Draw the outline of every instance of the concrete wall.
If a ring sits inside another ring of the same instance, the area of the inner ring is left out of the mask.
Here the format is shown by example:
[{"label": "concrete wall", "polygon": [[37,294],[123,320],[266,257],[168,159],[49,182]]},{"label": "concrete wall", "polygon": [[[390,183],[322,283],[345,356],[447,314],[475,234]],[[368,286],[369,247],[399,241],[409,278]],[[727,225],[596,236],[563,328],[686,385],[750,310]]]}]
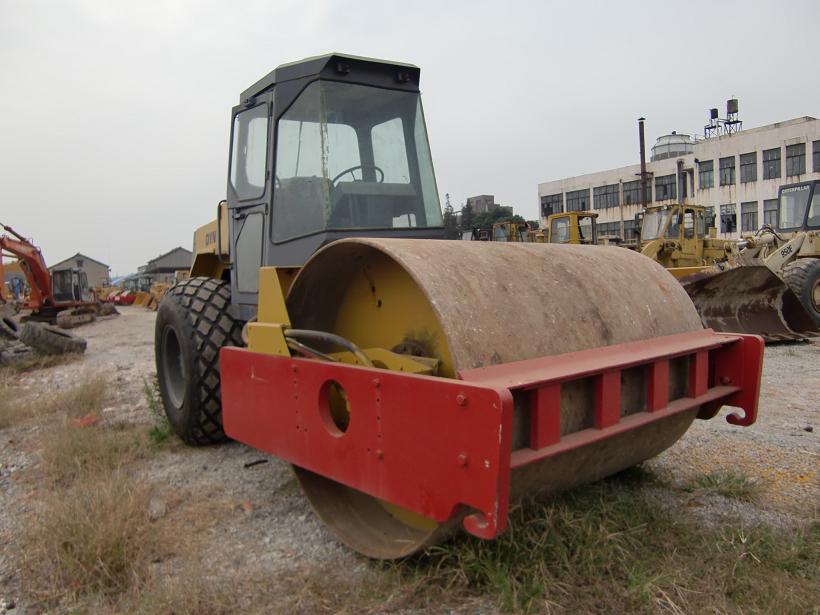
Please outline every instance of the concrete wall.
[{"label": "concrete wall", "polygon": [[[675,174],[678,193],[684,180],[687,185],[687,193],[682,202],[714,207],[719,237],[736,238],[742,233],[741,226],[741,204],[755,202],[757,209],[757,228],[764,222],[764,201],[777,198],[778,190],[781,185],[820,178],[820,170],[813,167],[813,143],[820,140],[820,122],[813,118],[805,117],[699,141],[694,145],[694,154],[647,163],[647,171],[652,174],[652,204],[670,203],[674,200],[660,201],[656,199],[654,178]],[[564,212],[566,208],[566,192],[589,188],[591,194],[594,187],[619,184],[619,206],[595,209],[599,213],[598,224],[618,223],[623,215],[623,220],[631,220],[641,209],[641,205],[624,205],[622,184],[639,178],[640,164],[628,166],[542,183],[538,187],[539,199],[549,195],[562,194]],[[794,176],[786,176],[786,146],[805,142],[805,174]],[[763,151],[775,148],[781,149],[781,177],[763,180]],[[756,152],[757,180],[749,183],[741,183],[740,155]],[[735,205],[737,231],[729,233],[720,232],[720,205]],[[735,157],[735,184],[720,186],[719,158]],[[699,163],[713,161],[713,188],[700,188]]]}]

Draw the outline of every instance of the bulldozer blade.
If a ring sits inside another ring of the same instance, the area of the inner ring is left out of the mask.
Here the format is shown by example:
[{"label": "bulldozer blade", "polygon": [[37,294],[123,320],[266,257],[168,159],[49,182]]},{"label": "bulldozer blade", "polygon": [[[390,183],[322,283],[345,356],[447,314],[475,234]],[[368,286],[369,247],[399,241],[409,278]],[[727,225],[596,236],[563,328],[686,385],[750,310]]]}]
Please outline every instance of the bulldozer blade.
[{"label": "bulldozer blade", "polygon": [[820,331],[797,297],[779,277],[763,265],[739,266],[725,271],[707,271],[680,280],[693,302],[705,326],[721,332],[750,333],[760,335],[768,342],[799,340],[818,335]]}]

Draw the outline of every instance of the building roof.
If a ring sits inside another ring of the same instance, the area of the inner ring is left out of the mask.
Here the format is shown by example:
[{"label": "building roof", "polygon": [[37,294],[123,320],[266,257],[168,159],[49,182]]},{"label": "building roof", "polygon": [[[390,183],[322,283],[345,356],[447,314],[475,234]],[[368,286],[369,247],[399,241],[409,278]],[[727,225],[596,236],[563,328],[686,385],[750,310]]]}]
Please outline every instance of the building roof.
[{"label": "building roof", "polygon": [[178,254],[188,261],[192,261],[193,253],[188,249],[178,246],[148,261],[145,265],[138,268],[138,274],[147,274],[172,271],[182,268],[187,268],[190,264],[190,262],[181,268],[178,263],[165,264],[161,264],[161,261]]},{"label": "building roof", "polygon": [[172,249],[154,258],[149,260],[146,264],[150,266],[153,262],[154,263],[176,252],[181,251],[186,253],[192,257],[193,253],[185,248],[179,246]]},{"label": "building roof", "polygon": [[60,261],[48,267],[49,270],[52,270],[63,264],[67,263],[69,261],[76,260],[77,258],[81,258],[85,260],[91,261],[106,268],[107,269],[111,269],[108,265],[79,252],[74,255]]}]

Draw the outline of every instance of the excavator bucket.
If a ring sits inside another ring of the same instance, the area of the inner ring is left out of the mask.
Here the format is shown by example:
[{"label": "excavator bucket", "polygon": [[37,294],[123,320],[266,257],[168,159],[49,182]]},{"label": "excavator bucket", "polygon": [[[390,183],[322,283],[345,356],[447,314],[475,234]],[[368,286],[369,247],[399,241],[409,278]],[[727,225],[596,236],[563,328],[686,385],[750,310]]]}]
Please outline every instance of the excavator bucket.
[{"label": "excavator bucket", "polygon": [[768,342],[798,340],[818,335],[818,328],[795,295],[781,279],[764,265],[748,265],[723,271],[709,270],[680,280],[696,307],[704,326],[723,332],[750,333],[760,335]]}]

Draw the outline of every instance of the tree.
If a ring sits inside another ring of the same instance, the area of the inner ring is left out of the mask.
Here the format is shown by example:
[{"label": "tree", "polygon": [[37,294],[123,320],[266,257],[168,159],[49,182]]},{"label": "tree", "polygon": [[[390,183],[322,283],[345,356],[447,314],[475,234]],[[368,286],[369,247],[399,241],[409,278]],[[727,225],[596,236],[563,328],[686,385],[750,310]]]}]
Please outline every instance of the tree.
[{"label": "tree", "polygon": [[458,239],[460,235],[455,214],[449,198],[449,194],[446,194],[446,206],[445,204],[443,219],[446,239]]},{"label": "tree", "polygon": [[475,219],[472,208],[472,206],[469,202],[461,208],[461,230],[471,230],[475,225]]}]

